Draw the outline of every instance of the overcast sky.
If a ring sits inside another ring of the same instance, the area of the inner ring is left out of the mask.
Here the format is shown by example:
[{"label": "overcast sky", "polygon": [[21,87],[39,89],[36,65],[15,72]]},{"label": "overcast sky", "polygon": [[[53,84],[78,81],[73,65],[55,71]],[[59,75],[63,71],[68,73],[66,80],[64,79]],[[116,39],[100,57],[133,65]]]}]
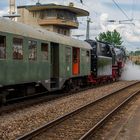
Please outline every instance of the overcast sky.
[{"label": "overcast sky", "polygon": [[[90,17],[92,22],[90,25],[90,38],[93,39],[101,32],[109,30],[111,31],[115,29],[120,32],[121,36],[123,37],[124,43],[123,43],[127,50],[133,50],[140,49],[140,0],[114,0],[119,6],[122,10],[122,12],[113,2],[113,0],[83,0],[83,6],[80,2],[80,0],[40,0],[40,3],[52,3],[63,4],[68,5],[69,2],[74,2],[75,6],[86,9],[90,12]],[[73,35],[85,35],[79,39],[85,39],[86,29],[86,21],[87,17],[80,19],[80,26],[78,30],[73,30]],[[0,16],[8,12],[8,1],[10,0],[0,0]],[[23,5],[34,4],[39,0],[17,0],[16,3],[18,5]],[[130,23],[132,24],[119,24],[119,22],[111,23],[107,22],[107,20],[117,20],[115,21],[124,20],[129,20],[127,19],[132,19],[134,20]]]}]

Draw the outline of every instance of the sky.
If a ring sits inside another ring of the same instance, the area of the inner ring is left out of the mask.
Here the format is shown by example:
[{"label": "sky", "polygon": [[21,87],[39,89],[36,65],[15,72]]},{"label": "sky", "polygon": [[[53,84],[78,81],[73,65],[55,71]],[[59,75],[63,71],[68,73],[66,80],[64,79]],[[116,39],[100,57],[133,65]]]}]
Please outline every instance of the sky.
[{"label": "sky", "polygon": [[[80,0],[40,0],[40,3],[45,4],[52,3],[68,5],[70,3],[68,2],[73,2],[75,7],[83,8],[89,11],[91,20],[90,27],[90,38],[93,39],[98,36],[100,32],[104,32],[109,30],[112,31],[115,29],[120,33],[123,39],[123,44],[126,48],[128,51],[139,50],[140,50],[140,4],[140,0],[83,0],[83,4],[80,3]],[[86,33],[86,23],[87,17],[83,17],[79,19],[79,29],[74,30],[72,31],[72,35],[81,35],[83,36],[78,39],[85,39]],[[8,13],[8,1],[10,0],[0,0],[0,16],[1,16]],[[34,4],[39,0],[16,0],[16,5],[23,5]],[[125,20],[129,20],[127,19],[132,19],[132,21],[124,22],[120,24],[119,21]],[[112,23],[107,21],[110,20],[114,20],[117,22]],[[115,1],[119,6],[119,8],[115,5],[113,1]]]}]

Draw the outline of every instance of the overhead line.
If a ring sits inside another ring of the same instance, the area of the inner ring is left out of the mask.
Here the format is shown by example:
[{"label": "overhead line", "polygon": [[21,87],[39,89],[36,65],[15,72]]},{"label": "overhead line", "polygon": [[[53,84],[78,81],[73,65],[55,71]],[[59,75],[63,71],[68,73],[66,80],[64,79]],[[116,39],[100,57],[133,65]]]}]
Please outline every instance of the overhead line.
[{"label": "overhead line", "polygon": [[127,15],[123,9],[119,6],[115,0],[112,0],[114,4],[119,8],[117,9],[121,9],[120,10],[126,17],[126,18],[130,20],[129,16]]}]

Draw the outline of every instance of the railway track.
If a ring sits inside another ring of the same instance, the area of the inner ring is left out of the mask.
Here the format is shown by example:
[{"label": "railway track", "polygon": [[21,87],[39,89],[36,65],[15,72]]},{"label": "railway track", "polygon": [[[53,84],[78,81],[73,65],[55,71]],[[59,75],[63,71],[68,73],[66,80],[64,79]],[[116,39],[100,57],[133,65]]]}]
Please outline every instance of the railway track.
[{"label": "railway track", "polygon": [[[90,88],[86,88],[73,92],[69,93],[65,93],[61,91],[57,91],[53,92],[50,93],[46,91],[46,92],[37,93],[34,95],[29,96],[25,97],[23,97],[12,99],[7,100],[7,102],[2,106],[0,106],[0,114],[5,112],[7,113],[11,111],[12,109],[12,111],[20,109],[26,107],[32,106],[32,105],[44,102],[55,100],[60,98],[63,97],[78,93],[79,92],[84,91],[89,89]],[[92,88],[94,87],[89,87]]]},{"label": "railway track", "polygon": [[20,98],[9,100],[8,100],[6,104],[0,107],[0,114],[6,112],[6,113],[17,110],[23,108],[31,106],[35,104],[37,104],[41,102],[51,101],[62,97],[65,95],[63,94],[52,94],[44,95],[48,93],[46,92],[42,92],[44,93],[41,93],[35,96],[25,97],[23,97],[19,99]]},{"label": "railway track", "polygon": [[30,139],[37,140],[41,139],[42,140],[47,138],[48,139],[55,139],[59,140],[64,139],[78,139],[83,140],[90,139],[94,134],[99,127],[103,125],[106,120],[115,112],[123,106],[133,97],[139,93],[140,91],[139,86],[140,88],[140,82],[133,84],[119,90],[103,97],[98,100],[89,103],[69,113],[58,118],[51,122],[46,124],[41,127],[18,138],[16,139],[19,140],[26,140]]},{"label": "railway track", "polygon": [[2,106],[0,106],[0,114],[3,113],[7,112],[6,113],[17,110],[23,108],[35,105],[36,104],[44,102],[47,102],[59,99],[60,98],[70,96],[73,94],[79,93],[80,92],[85,91],[89,89],[96,88],[108,85],[109,84],[102,84],[102,85],[87,87],[80,89],[76,91],[73,91],[69,93],[67,93],[60,91],[50,92],[52,93],[46,92],[36,93],[35,95],[27,96],[28,97],[23,97],[7,100],[6,104]]}]

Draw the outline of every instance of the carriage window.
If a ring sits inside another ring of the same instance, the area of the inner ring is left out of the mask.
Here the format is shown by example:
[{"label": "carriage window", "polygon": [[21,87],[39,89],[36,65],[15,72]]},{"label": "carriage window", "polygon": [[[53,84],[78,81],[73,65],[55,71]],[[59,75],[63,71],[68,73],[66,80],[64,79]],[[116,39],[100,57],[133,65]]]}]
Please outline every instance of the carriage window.
[{"label": "carriage window", "polygon": [[86,51],[86,56],[89,57],[89,51]]},{"label": "carriage window", "polygon": [[111,50],[111,46],[107,45],[106,46],[106,53],[108,57],[112,57]]},{"label": "carriage window", "polygon": [[89,51],[86,51],[86,58],[87,64],[89,61],[90,54]]},{"label": "carriage window", "polygon": [[71,49],[70,48],[66,48],[66,61],[67,63],[71,62]]},{"label": "carriage window", "polygon": [[0,34],[0,59],[5,59],[6,57],[6,37],[5,36],[1,36]]},{"label": "carriage window", "polygon": [[43,60],[48,60],[48,44],[45,43],[41,43],[41,47],[42,57]]},{"label": "carriage window", "polygon": [[19,60],[23,59],[23,40],[18,38],[13,38],[13,59],[18,59]]},{"label": "carriage window", "polygon": [[37,60],[37,42],[35,41],[30,41],[32,40],[28,41],[29,49],[29,60]]},{"label": "carriage window", "polygon": [[104,49],[106,49],[104,45],[102,45],[101,48],[101,55],[106,56],[106,50]]},{"label": "carriage window", "polygon": [[85,57],[85,50],[82,49],[81,52],[81,56],[84,57]]}]

